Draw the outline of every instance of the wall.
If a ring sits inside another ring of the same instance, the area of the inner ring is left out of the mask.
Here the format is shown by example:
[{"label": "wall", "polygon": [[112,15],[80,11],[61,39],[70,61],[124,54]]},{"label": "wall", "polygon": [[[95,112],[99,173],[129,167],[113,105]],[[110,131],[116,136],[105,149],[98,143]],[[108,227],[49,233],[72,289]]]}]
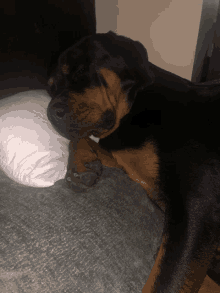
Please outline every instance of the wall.
[{"label": "wall", "polygon": [[147,48],[149,60],[156,65],[190,80],[192,72],[199,27],[203,1],[199,0],[138,0],[134,1],[130,0],[96,0],[97,33],[100,33],[112,30],[118,33],[139,41]]}]

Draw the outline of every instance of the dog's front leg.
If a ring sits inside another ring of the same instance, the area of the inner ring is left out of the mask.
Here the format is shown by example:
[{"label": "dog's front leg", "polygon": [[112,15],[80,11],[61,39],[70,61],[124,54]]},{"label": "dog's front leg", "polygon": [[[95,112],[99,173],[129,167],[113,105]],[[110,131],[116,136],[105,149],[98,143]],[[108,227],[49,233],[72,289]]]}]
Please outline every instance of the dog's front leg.
[{"label": "dog's front leg", "polygon": [[65,179],[69,187],[73,188],[75,190],[79,189],[81,191],[85,188],[91,186],[96,183],[99,177],[102,173],[102,165],[119,168],[121,167],[113,157],[112,154],[104,150],[95,142],[89,138],[84,138],[77,141],[71,141],[69,145],[69,157],[67,171]]},{"label": "dog's front leg", "polygon": [[70,141],[69,146],[69,155],[67,171],[65,179],[69,187],[71,187],[75,189],[80,188],[84,188],[92,186],[96,182],[97,178],[101,175],[102,171],[102,163],[98,160],[97,155],[93,150],[86,139],[84,138],[78,141]]}]

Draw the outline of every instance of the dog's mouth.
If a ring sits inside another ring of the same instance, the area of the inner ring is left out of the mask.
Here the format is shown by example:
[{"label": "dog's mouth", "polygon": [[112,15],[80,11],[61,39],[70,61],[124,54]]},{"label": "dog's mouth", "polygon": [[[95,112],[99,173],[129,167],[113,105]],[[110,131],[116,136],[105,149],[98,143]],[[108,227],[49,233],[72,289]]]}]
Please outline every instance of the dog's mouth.
[{"label": "dog's mouth", "polygon": [[109,132],[110,131],[106,129],[102,129],[100,130],[92,130],[90,133],[90,135],[92,135],[96,138],[101,138],[99,137]]},{"label": "dog's mouth", "polygon": [[93,136],[98,138],[98,137],[100,133],[97,131],[91,131],[91,133]]}]

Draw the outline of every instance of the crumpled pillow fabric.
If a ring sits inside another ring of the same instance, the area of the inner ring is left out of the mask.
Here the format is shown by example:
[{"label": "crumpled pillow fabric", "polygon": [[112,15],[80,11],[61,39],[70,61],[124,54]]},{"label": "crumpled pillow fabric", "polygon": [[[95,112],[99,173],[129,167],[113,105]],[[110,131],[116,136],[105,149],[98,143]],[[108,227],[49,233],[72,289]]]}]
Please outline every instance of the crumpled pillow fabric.
[{"label": "crumpled pillow fabric", "polygon": [[47,187],[51,186],[57,181],[64,178],[67,170],[68,154],[68,148],[69,140],[59,135],[53,127],[47,117],[47,107],[51,99],[46,90],[33,90],[16,94],[12,96],[0,100],[0,168],[12,179],[17,182],[28,186],[39,187]]}]

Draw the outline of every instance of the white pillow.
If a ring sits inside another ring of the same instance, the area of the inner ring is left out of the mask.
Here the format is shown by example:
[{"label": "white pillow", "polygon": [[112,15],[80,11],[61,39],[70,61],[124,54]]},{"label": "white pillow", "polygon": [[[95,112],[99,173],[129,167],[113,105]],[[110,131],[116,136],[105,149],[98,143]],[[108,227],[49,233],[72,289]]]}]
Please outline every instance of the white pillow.
[{"label": "white pillow", "polygon": [[[12,96],[0,100],[0,168],[12,179],[17,182],[28,186],[39,187],[47,187],[51,186],[57,181],[64,178],[67,170],[68,157],[69,155],[68,150],[69,140],[61,136],[56,131],[51,124],[47,117],[47,108],[51,99],[46,90],[33,90],[16,94]],[[90,138],[97,142],[100,140],[90,135]]]},{"label": "white pillow", "polygon": [[47,107],[51,99],[45,90],[33,90],[19,93],[7,98],[0,100],[0,167],[10,178],[17,182],[28,186],[39,187],[45,187],[52,186],[56,181],[65,177],[67,167],[68,155],[68,147],[69,141],[57,133],[53,128],[47,117]]}]

